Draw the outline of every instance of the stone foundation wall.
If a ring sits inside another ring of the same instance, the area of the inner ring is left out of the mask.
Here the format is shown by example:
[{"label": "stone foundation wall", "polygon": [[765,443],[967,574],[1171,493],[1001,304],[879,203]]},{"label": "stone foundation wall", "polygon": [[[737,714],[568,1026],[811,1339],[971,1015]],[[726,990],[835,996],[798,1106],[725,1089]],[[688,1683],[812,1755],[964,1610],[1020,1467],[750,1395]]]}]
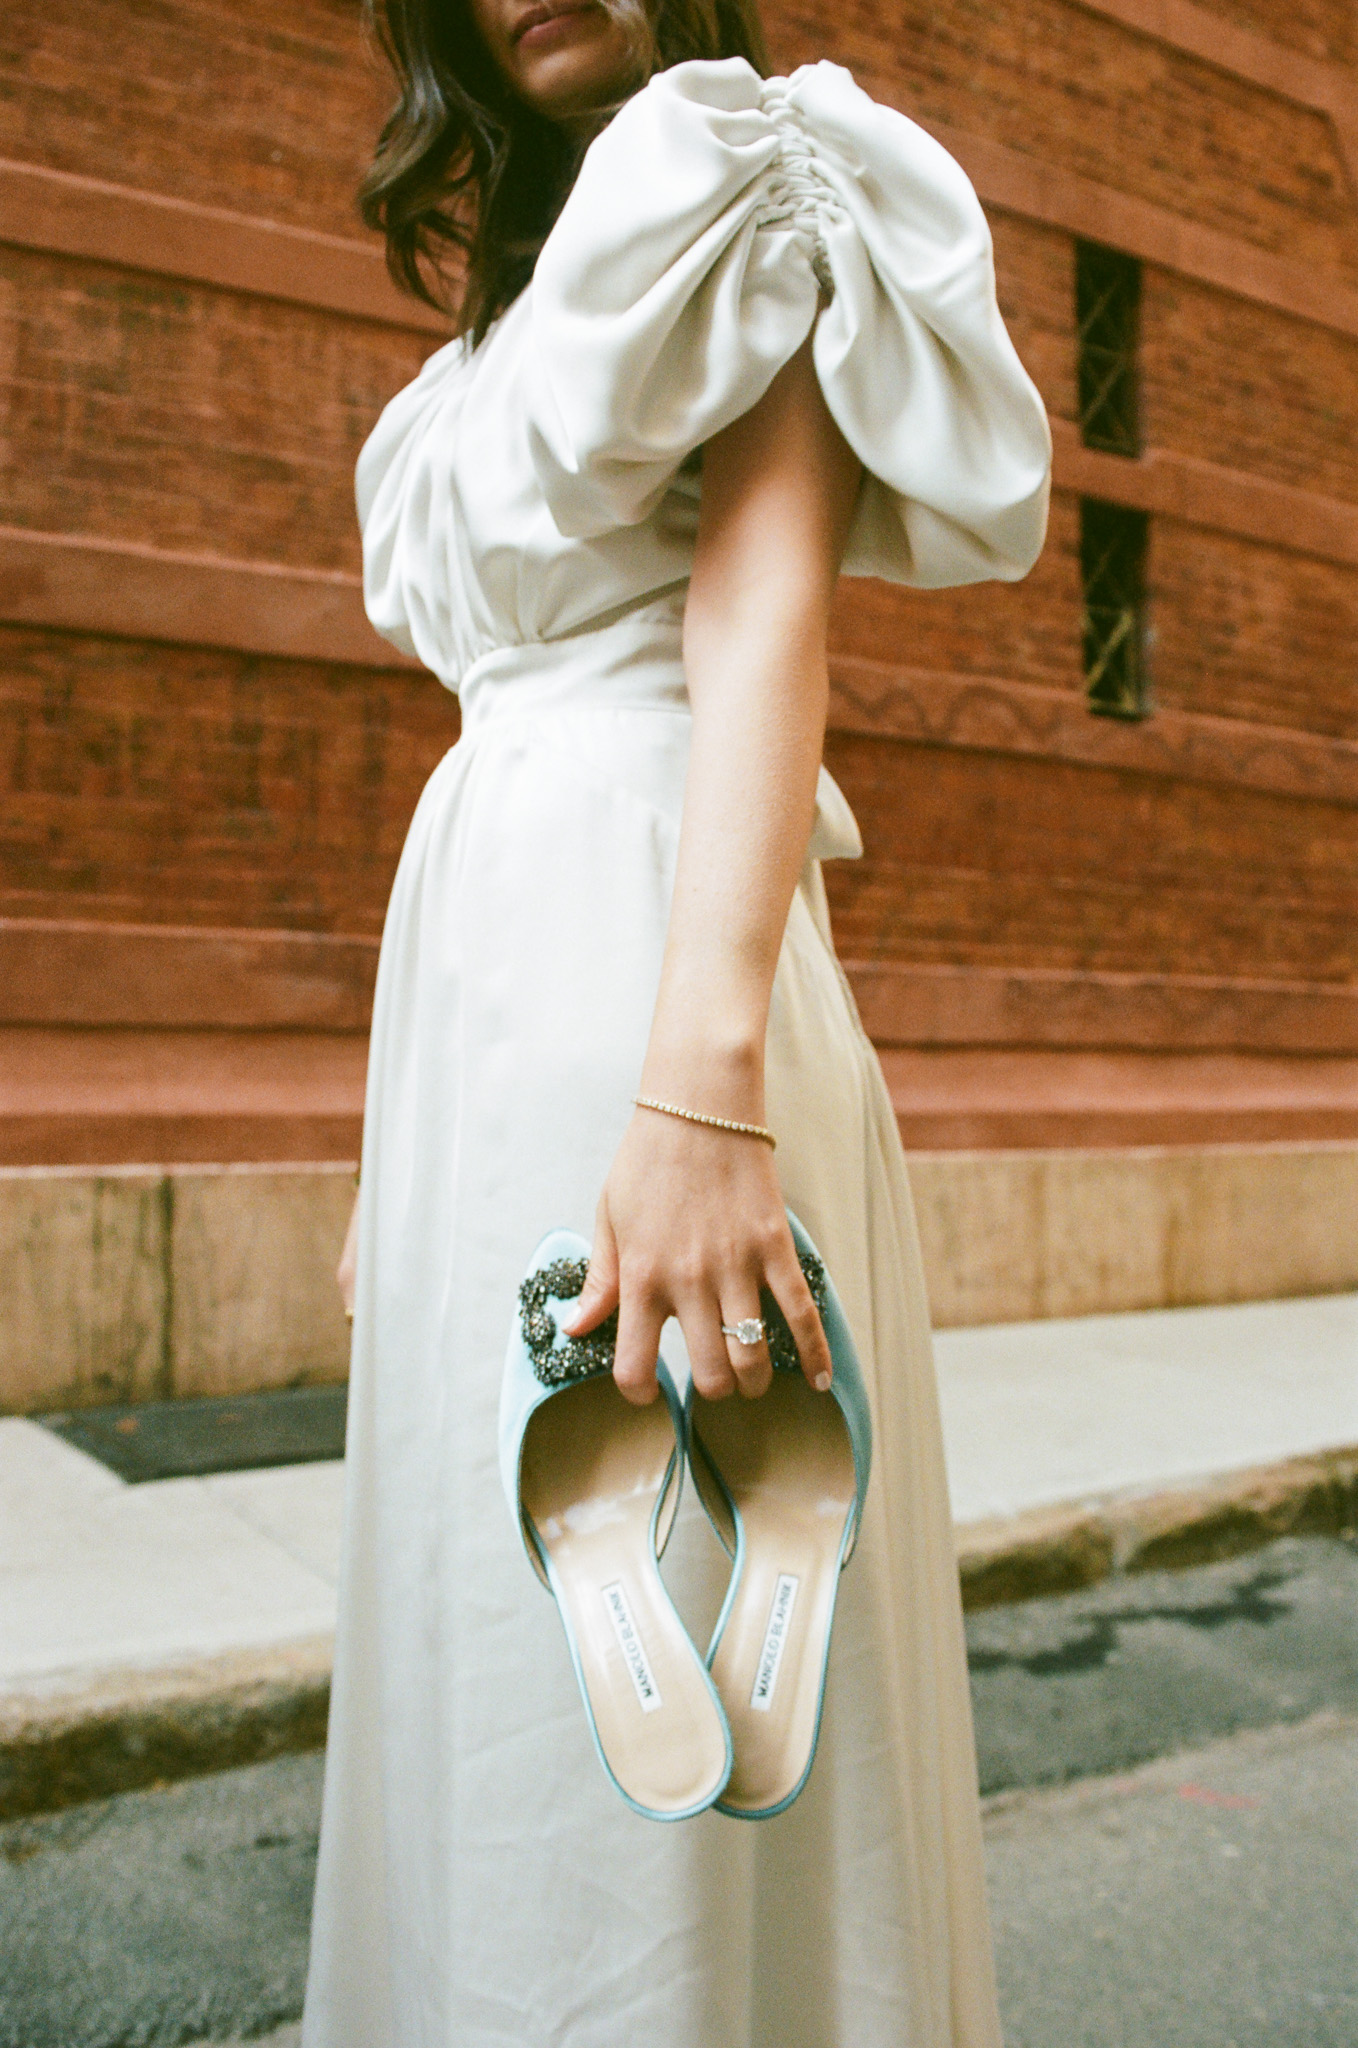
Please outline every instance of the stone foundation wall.
[{"label": "stone foundation wall", "polygon": [[[180,1396],[217,1395],[343,1379],[347,1370],[347,1335],[333,1276],[354,1190],[349,1167],[322,1166],[0,1170],[0,1298],[7,1304],[0,1344],[0,1412],[29,1412]],[[908,1157],[935,1324],[943,1327],[1358,1289],[1358,1145],[1075,1152],[916,1153]]]}]

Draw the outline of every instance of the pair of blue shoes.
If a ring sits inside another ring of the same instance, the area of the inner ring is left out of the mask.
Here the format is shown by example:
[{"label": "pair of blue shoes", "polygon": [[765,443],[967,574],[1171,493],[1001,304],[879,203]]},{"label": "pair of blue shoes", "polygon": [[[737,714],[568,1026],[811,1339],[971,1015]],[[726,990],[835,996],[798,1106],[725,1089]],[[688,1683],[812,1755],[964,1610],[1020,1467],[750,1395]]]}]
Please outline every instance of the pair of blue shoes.
[{"label": "pair of blue shoes", "polygon": [[[625,1802],[646,1818],[680,1821],[713,1806],[731,1816],[763,1820],[789,1807],[809,1777],[819,1731],[838,1577],[857,1539],[873,1441],[867,1399],[846,1319],[822,1261],[804,1228],[788,1211],[793,1237],[831,1348],[832,1391],[819,1395],[806,1383],[786,1321],[764,1297],[774,1380],[762,1398],[708,1402],[691,1388],[683,1402],[662,1359],[657,1370],[662,1398],[644,1408],[626,1402],[612,1379],[617,1316],[579,1341],[560,1330],[585,1282],[590,1247],[573,1231],[549,1232],[533,1257],[509,1343],[500,1409],[500,1465],[506,1495],[534,1569],[557,1601],[599,1759]],[[699,1656],[660,1576],[659,1560],[675,1520],[685,1459],[712,1524],[734,1562],[730,1582],[705,1663]]]}]

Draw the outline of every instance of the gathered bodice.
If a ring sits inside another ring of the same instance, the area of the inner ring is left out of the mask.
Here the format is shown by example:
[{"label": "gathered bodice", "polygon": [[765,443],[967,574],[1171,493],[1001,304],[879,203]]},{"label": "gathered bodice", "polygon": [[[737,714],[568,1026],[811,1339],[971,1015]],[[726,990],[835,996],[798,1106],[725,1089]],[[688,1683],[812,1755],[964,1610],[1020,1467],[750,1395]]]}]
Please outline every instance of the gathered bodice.
[{"label": "gathered bodice", "polygon": [[840,67],[822,63],[764,81],[743,60],[677,65],[634,95],[591,146],[529,286],[474,351],[461,339],[438,351],[384,412],[358,463],[367,609],[377,629],[452,686],[498,649],[568,639],[648,607],[679,607],[692,561],[703,442],[750,408],[812,330],[815,367],[832,415],[866,469],[844,568],[924,587],[1023,576],[1041,549],[1051,446],[1042,404],[997,313],[989,232],[969,180],[941,147],[905,117],[868,99]]},{"label": "gathered bodice", "polygon": [[543,495],[531,457],[522,393],[530,334],[527,295],[519,299],[474,353],[459,339],[430,357],[419,377],[389,405],[360,459],[358,476],[367,608],[377,631],[419,659],[453,690],[472,666],[502,648],[568,637],[683,585],[691,555],[691,513],[676,532],[660,520],[588,543],[561,534]]}]

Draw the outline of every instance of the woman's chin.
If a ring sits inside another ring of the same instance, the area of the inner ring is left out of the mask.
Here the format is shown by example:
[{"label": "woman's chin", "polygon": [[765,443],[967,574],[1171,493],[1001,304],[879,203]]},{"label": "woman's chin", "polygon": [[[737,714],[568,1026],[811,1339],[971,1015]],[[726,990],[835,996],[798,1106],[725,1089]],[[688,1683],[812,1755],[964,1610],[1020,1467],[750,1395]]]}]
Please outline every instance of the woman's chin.
[{"label": "woman's chin", "polygon": [[634,59],[617,25],[597,9],[560,15],[527,32],[516,47],[515,86],[520,98],[548,120],[566,121],[586,115],[625,97],[634,80]]}]

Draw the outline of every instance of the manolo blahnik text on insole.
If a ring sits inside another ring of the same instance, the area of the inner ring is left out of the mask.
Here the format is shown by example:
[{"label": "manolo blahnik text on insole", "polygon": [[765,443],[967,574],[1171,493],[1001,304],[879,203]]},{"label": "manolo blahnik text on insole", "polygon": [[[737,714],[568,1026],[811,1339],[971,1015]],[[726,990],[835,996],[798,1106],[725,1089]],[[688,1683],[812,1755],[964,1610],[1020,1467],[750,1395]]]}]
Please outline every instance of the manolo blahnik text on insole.
[{"label": "manolo blahnik text on insole", "polygon": [[655,1712],[663,1703],[633,1619],[622,1582],[614,1581],[600,1589],[643,1713]]},{"label": "manolo blahnik text on insole", "polygon": [[799,1582],[796,1576],[782,1573],[777,1580],[749,1706],[756,1711],[768,1712],[771,1707]]}]

